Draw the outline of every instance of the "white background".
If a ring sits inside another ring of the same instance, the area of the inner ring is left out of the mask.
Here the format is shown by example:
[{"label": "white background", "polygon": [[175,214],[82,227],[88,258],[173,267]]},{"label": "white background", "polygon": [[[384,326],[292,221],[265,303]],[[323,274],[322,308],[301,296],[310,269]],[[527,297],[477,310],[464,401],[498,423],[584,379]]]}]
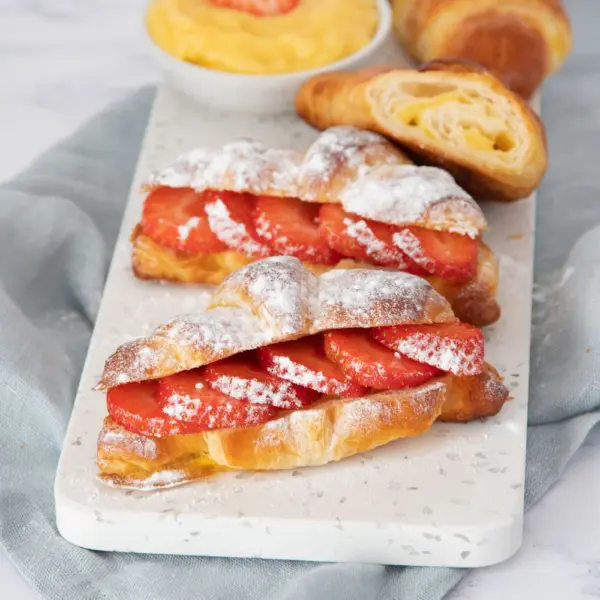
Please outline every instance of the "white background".
[{"label": "white background", "polygon": [[[25,166],[39,152],[69,133],[94,112],[142,84],[156,81],[157,73],[144,48],[142,18],[145,0],[0,0],[0,180],[4,180]],[[526,517],[524,545],[516,556],[501,565],[471,572],[451,595],[452,600],[493,600],[541,598],[545,600],[587,600],[600,597],[600,430],[596,430],[573,461],[564,477]],[[38,597],[21,578],[0,549],[0,599],[30,600]]]}]

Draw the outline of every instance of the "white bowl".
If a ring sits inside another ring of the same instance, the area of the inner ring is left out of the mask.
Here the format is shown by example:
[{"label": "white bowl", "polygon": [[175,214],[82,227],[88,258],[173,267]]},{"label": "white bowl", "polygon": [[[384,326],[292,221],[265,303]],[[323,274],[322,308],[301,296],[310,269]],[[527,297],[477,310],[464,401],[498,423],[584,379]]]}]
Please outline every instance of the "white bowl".
[{"label": "white bowl", "polygon": [[371,41],[357,52],[343,59],[321,67],[289,74],[271,75],[243,75],[209,69],[178,59],[165,52],[148,37],[152,51],[164,73],[165,81],[173,87],[204,104],[228,111],[243,112],[254,114],[270,114],[294,111],[294,98],[300,86],[311,77],[325,72],[354,70],[373,64],[374,57],[388,38],[391,30],[392,17],[389,0],[376,0],[379,13],[379,23],[377,31]]}]

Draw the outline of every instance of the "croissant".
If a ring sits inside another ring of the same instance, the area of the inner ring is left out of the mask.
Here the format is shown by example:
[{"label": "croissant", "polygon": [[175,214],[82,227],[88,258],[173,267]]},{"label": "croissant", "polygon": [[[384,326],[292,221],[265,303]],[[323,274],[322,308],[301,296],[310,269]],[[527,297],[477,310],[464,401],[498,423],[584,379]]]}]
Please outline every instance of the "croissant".
[{"label": "croissant", "polygon": [[461,58],[473,60],[490,70],[510,89],[525,98],[530,98],[546,77],[561,67],[571,48],[571,31],[568,17],[559,0],[469,0],[393,0],[395,30],[399,38],[411,55],[419,62],[440,58]]},{"label": "croissant", "polygon": [[220,283],[224,277],[256,259],[271,255],[291,255],[299,258],[316,274],[335,268],[377,268],[402,269],[425,277],[449,298],[458,317],[481,327],[498,319],[500,310],[495,299],[498,275],[495,257],[479,238],[487,224],[479,206],[444,170],[413,166],[405,155],[381,135],[349,127],[334,127],[321,134],[305,154],[268,148],[253,140],[239,140],[215,149],[197,149],[150,177],[141,222],[132,232],[132,266],[136,277],[187,283]]},{"label": "croissant", "polygon": [[394,140],[410,153],[418,162],[441,167],[452,173],[458,183],[477,198],[510,201],[526,197],[538,186],[547,168],[547,155],[544,128],[538,117],[521,98],[506,88],[498,79],[474,63],[438,60],[424,65],[420,70],[402,69],[371,69],[350,73],[342,72],[321,74],[310,79],[300,88],[295,101],[296,111],[306,121],[319,129],[340,125],[349,125],[375,131]]},{"label": "croissant", "polygon": [[497,413],[509,396],[497,372],[483,361],[483,337],[479,330],[456,320],[449,303],[422,278],[401,272],[370,270],[335,270],[316,277],[294,257],[274,257],[255,262],[228,277],[216,290],[205,314],[182,317],[158,328],[152,335],[122,345],[108,358],[97,389],[107,390],[108,416],[97,441],[100,478],[111,485],[147,489],[181,484],[223,469],[269,470],[321,465],[378,447],[393,440],[424,433],[436,419],[461,422]]}]

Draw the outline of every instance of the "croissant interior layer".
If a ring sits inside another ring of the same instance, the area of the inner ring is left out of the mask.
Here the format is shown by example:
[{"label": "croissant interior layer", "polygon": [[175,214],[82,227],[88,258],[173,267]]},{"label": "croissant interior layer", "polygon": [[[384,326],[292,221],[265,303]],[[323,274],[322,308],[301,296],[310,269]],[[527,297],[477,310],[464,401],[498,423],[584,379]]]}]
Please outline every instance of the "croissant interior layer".
[{"label": "croissant interior layer", "polygon": [[486,195],[492,199],[517,199],[528,195],[538,184],[546,168],[545,136],[538,119],[524,103],[518,101],[487,75],[474,73],[462,74],[432,70],[419,73],[418,77],[412,77],[401,71],[384,74],[374,82],[368,94],[379,127],[399,139],[418,160],[450,170],[458,181],[481,198]]}]

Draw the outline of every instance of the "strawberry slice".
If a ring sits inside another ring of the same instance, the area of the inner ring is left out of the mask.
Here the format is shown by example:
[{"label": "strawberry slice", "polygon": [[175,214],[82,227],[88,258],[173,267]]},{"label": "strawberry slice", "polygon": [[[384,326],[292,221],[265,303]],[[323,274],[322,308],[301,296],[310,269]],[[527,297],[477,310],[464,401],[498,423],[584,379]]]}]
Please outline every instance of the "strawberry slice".
[{"label": "strawberry slice", "polygon": [[273,254],[269,247],[262,243],[256,232],[252,216],[256,200],[253,195],[224,191],[210,191],[205,192],[207,201],[205,207],[205,211],[208,216],[209,227],[217,238],[228,247],[254,258],[263,258]]},{"label": "strawberry slice", "polygon": [[246,12],[259,16],[274,16],[284,14],[294,9],[300,0],[209,0],[213,5],[221,7],[229,8]]},{"label": "strawberry slice", "polygon": [[477,261],[478,241],[468,236],[449,232],[437,231],[414,226],[400,228],[393,236],[393,242],[416,263],[429,273],[454,282],[466,282],[475,276]]},{"label": "strawberry slice", "polygon": [[125,384],[109,389],[107,393],[107,407],[110,417],[116,422],[128,430],[138,434],[150,437],[162,437],[176,434],[185,433],[185,426],[162,412],[161,408],[157,400],[157,390],[158,386],[156,381],[145,381],[147,382]]},{"label": "strawberry slice", "polygon": [[368,331],[357,329],[327,331],[325,334],[325,351],[328,358],[340,366],[344,373],[362,385],[378,389],[399,389],[421,385],[436,375],[439,371],[434,367],[418,362],[391,350],[374,339]]},{"label": "strawberry slice", "polygon": [[362,397],[368,389],[349,379],[340,368],[326,357],[323,346],[323,335],[316,335],[297,340],[272,345],[258,349],[258,356],[261,366],[269,373],[280,378],[311,389],[324,394],[348,397]]},{"label": "strawberry slice", "polygon": [[314,402],[320,395],[313,390],[299,386],[267,373],[263,370],[247,355],[240,355],[221,360],[206,367],[204,375],[207,382],[212,388],[239,400],[243,400],[256,405],[269,405],[286,409],[300,408]]},{"label": "strawberry slice", "polygon": [[208,218],[205,212],[206,197],[189,188],[180,188],[158,187],[150,192],[145,199],[142,216],[142,231],[155,242],[165,247],[181,251],[198,252],[221,252],[227,250],[227,246],[217,238],[208,226]]},{"label": "strawberry slice", "polygon": [[472,376],[482,373],[484,368],[484,340],[482,332],[474,326],[463,323],[458,322],[454,323],[382,327],[372,329],[372,333],[375,339],[390,348],[412,359],[458,375]]},{"label": "strawberry slice", "polygon": [[363,261],[385,266],[389,266],[404,269],[408,263],[407,257],[399,248],[395,246],[392,239],[394,228],[388,225],[363,218],[345,211],[337,204],[325,204],[320,207],[321,232],[329,245],[343,255]]},{"label": "strawberry slice", "polygon": [[332,265],[337,263],[341,258],[338,253],[331,249],[320,233],[319,222],[319,205],[307,203],[295,198],[283,198],[260,196],[256,202],[255,222],[256,230],[260,238],[278,254],[295,256],[301,260],[312,263]]},{"label": "strawberry slice", "polygon": [[213,389],[207,383],[200,368],[175,374],[159,380],[157,397],[163,416],[177,423],[185,433],[196,433],[201,431],[226,428],[238,428],[258,425],[266,422],[278,416],[281,410],[271,405],[263,404],[252,404],[246,401],[233,398]]}]

